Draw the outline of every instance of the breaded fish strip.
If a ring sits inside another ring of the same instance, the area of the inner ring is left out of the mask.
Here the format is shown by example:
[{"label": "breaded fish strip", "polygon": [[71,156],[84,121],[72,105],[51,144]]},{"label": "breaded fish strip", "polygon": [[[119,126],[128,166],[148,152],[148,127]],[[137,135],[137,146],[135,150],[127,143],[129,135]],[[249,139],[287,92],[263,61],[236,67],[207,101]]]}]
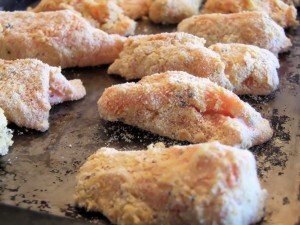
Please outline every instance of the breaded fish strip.
[{"label": "breaded fish strip", "polygon": [[148,16],[149,10],[152,0],[115,0],[120,7],[124,10],[125,14],[126,15],[132,19],[135,19],[133,20],[139,19],[145,16]]},{"label": "breaded fish strip", "polygon": [[149,11],[149,17],[152,21],[156,23],[169,24],[176,24],[183,20],[183,19],[188,18],[199,13],[199,9],[202,2],[202,0],[153,0],[150,6]]},{"label": "breaded fish strip", "polygon": [[259,11],[267,13],[273,20],[283,27],[287,27],[296,26],[298,23],[296,19],[297,17],[297,10],[293,5],[289,5],[280,0],[221,0],[207,0],[205,4],[203,9],[203,13],[236,13],[244,11]]},{"label": "breaded fish strip", "polygon": [[61,73],[60,68],[51,67],[38,60],[32,59],[21,59],[23,60],[8,61],[0,60],[0,106],[4,111],[8,121],[12,122],[19,126],[34,129],[41,131],[46,131],[49,127],[48,119],[50,110],[52,105],[67,101],[77,100],[82,98],[85,96],[86,92],[80,80],[74,80],[68,81]]},{"label": "breaded fish strip", "polygon": [[269,51],[252,45],[236,44],[218,44],[210,47],[211,51],[203,46],[205,40],[192,35],[177,32],[179,33],[165,33],[153,35],[142,35],[129,38],[125,42],[123,50],[115,61],[108,69],[108,74],[118,74],[127,79],[137,79],[157,73],[165,72],[171,70],[184,71],[196,76],[207,78],[217,83],[221,86],[233,91],[238,94],[243,94],[266,95],[277,89],[279,83],[278,78],[277,69],[279,65],[278,59]]},{"label": "breaded fish strip", "polygon": [[149,35],[143,35],[131,37],[126,40],[123,50],[113,64],[109,67],[108,72],[110,74],[118,74],[127,79],[127,80],[140,78],[151,75],[155,73],[165,72],[171,70],[185,71],[196,76],[209,78],[220,85],[230,89],[232,88],[224,72],[225,66],[219,55],[210,50],[204,46],[205,40],[189,34],[183,33],[161,33],[163,34]]},{"label": "breaded fish strip", "polygon": [[264,13],[254,11],[256,12],[247,12],[228,14],[207,14],[195,16],[184,20],[178,25],[178,31],[187,32],[206,39],[208,46],[218,43],[238,43],[254,45],[267,49],[276,54],[285,51],[292,45],[290,39],[287,38],[283,29]]},{"label": "breaded fish strip", "polygon": [[52,66],[61,66],[62,68],[75,67],[93,66],[111,63],[116,59],[123,46],[124,38],[118,35],[110,35],[100,30],[93,27],[84,19],[75,12],[68,10],[60,10],[62,11],[36,13],[24,11],[22,12],[0,12],[0,58],[9,60],[29,58],[36,58]]},{"label": "breaded fish strip", "polygon": [[13,137],[12,132],[11,130],[7,128],[7,122],[6,118],[2,109],[0,107],[0,157],[2,154],[2,156],[7,154],[10,146],[13,144],[12,137]]},{"label": "breaded fish strip", "polygon": [[264,95],[269,94],[278,88],[279,80],[277,70],[280,67],[279,62],[275,55],[269,51],[255,46],[250,45],[238,44],[217,44],[209,47],[212,50],[217,53],[221,56],[221,60],[225,63],[225,74],[229,76],[229,80],[233,89],[232,91],[239,95],[247,94]]},{"label": "breaded fish strip", "polygon": [[100,117],[109,121],[121,121],[127,124],[132,125],[151,132],[177,140],[186,141],[193,143],[198,143],[217,140],[224,144],[246,148],[265,142],[272,137],[272,130],[268,121],[262,118],[260,114],[248,104],[239,99],[235,94],[221,87],[205,78],[199,78],[188,74],[184,72],[172,71],[145,77],[137,83],[127,83],[113,86],[106,89],[98,102],[98,108],[100,113]]},{"label": "breaded fish strip", "polygon": [[73,10],[80,13],[86,19],[94,26],[101,29],[106,32],[110,34],[130,35],[134,34],[136,26],[136,22],[125,15],[123,11],[114,1],[108,0],[42,0],[32,11],[36,12],[53,11],[67,9]]},{"label": "breaded fish strip", "polygon": [[255,159],[251,152],[223,145],[215,142],[203,144],[167,147],[157,145],[148,147],[147,151],[120,151],[110,148],[102,148],[88,158],[87,162],[81,167],[77,179],[77,184],[75,194],[75,200],[78,206],[85,208],[89,211],[98,211],[104,214],[113,224],[122,225],[212,225],[248,225],[259,221],[262,217],[267,191],[261,188],[257,175]]}]

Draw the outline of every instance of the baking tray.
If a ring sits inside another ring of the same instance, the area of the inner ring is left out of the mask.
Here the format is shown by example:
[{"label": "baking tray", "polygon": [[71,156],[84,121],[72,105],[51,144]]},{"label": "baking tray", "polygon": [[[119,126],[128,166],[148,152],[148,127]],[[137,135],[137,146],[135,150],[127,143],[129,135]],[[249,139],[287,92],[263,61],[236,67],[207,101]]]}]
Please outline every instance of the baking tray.
[{"label": "baking tray", "polygon": [[[10,125],[14,132],[14,144],[10,149],[10,153],[0,159],[0,202],[2,208],[8,205],[31,210],[69,218],[74,218],[78,221],[83,220],[98,224],[109,225],[108,220],[99,213],[87,213],[81,209],[74,207],[73,196],[75,181],[75,176],[79,168],[91,154],[101,147],[108,146],[122,150],[143,149],[151,143],[161,141],[167,145],[184,144],[169,139],[157,136],[145,131],[118,123],[105,122],[99,118],[96,103],[105,88],[126,81],[117,76],[110,76],[106,74],[107,66],[89,68],[77,68],[62,71],[68,79],[81,78],[87,90],[87,95],[83,100],[61,104],[51,109],[50,128],[47,132],[42,133],[20,128]],[[266,210],[266,214],[260,224],[280,224],[291,225],[300,224],[300,134],[299,130],[300,124],[299,116],[300,112],[300,27],[296,30],[289,30],[288,34],[294,43],[290,52],[280,55],[281,67],[279,71],[280,79],[280,89],[271,95],[264,97],[243,96],[243,100],[247,101],[266,117],[270,120],[275,132],[271,141],[251,149],[256,156],[261,184],[268,190],[269,194]],[[171,26],[156,26],[145,20],[139,23],[138,33],[153,33],[176,30]],[[0,6],[6,10],[24,9],[35,1],[17,1],[13,5],[11,0],[0,0]]]}]

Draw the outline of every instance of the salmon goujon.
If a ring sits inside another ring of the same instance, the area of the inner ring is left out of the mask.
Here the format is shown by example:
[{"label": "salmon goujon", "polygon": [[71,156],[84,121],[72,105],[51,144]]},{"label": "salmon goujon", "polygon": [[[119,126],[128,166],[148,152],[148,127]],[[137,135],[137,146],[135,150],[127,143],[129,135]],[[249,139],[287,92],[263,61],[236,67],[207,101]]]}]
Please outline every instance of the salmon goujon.
[{"label": "salmon goujon", "polygon": [[119,151],[109,148],[103,148],[88,158],[87,162],[81,167],[77,179],[77,184],[75,194],[75,200],[78,206],[85,208],[89,211],[98,211],[104,214],[113,224],[122,225],[209,225],[214,224],[221,225],[248,225],[257,222],[262,218],[266,192],[260,185],[257,177],[255,160],[251,152],[215,143],[202,144],[185,146],[175,146],[168,148],[161,146],[150,146],[146,151]]},{"label": "salmon goujon", "polygon": [[159,135],[182,141],[188,141],[192,143],[199,143],[217,140],[224,144],[246,148],[259,144],[264,143],[272,137],[272,130],[268,121],[261,116],[257,111],[248,104],[244,102],[235,94],[221,87],[205,78],[199,78],[188,74],[184,72],[174,71],[166,72],[145,77],[137,83],[127,83],[113,86],[106,89],[98,102],[98,106],[101,118],[110,121],[121,121],[127,124],[132,125]]}]

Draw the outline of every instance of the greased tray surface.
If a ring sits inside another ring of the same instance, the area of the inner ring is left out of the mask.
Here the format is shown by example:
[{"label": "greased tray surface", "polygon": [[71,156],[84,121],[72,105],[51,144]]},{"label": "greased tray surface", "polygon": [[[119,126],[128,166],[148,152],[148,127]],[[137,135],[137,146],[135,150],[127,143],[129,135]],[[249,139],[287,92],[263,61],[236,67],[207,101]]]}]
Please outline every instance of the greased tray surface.
[{"label": "greased tray surface", "polygon": [[[76,174],[79,168],[91,154],[101,147],[108,146],[122,150],[143,149],[151,143],[162,141],[167,145],[180,144],[186,144],[157,136],[139,129],[118,123],[105,122],[99,118],[96,103],[105,88],[126,81],[116,76],[110,76],[106,74],[107,66],[90,68],[77,68],[62,71],[68,79],[81,78],[87,90],[87,95],[83,100],[61,104],[51,109],[50,128],[47,132],[42,133],[10,126],[14,131],[14,144],[10,149],[9,154],[0,158],[0,203],[71,218],[82,219],[98,224],[109,224],[108,220],[99,213],[86,213],[81,209],[74,207],[73,196]],[[243,96],[243,100],[247,101],[266,117],[270,120],[275,132],[271,141],[251,149],[256,156],[261,184],[268,190],[269,194],[266,210],[266,215],[261,224],[284,224],[289,225],[300,224],[300,122],[299,118],[300,110],[300,27],[296,30],[288,30],[288,36],[292,37],[293,45],[290,52],[280,56],[281,67],[279,71],[280,79],[280,89],[271,95],[264,97]],[[145,21],[141,21],[138,28],[138,33],[154,33],[174,30],[174,27],[158,26]],[[18,1],[13,6],[10,1],[0,0],[0,9],[11,10],[24,8],[34,1]]]}]

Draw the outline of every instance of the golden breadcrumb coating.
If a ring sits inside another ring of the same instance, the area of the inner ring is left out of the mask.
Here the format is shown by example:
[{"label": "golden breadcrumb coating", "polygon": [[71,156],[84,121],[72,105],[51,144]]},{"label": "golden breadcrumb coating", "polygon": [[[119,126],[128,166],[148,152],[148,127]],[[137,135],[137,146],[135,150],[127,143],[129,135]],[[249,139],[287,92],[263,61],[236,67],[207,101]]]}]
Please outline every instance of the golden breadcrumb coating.
[{"label": "golden breadcrumb coating", "polygon": [[9,147],[13,144],[12,137],[13,137],[12,132],[11,130],[7,128],[7,122],[6,118],[4,114],[4,112],[0,107],[0,156],[6,155],[8,153]]},{"label": "golden breadcrumb coating", "polygon": [[36,7],[31,10],[35,12],[52,11],[67,9],[72,10],[78,12],[85,18],[94,26],[110,34],[130,35],[134,34],[136,26],[136,22],[124,15],[123,11],[114,1],[108,0],[42,0]]},{"label": "golden breadcrumb coating", "polygon": [[225,66],[219,55],[210,50],[204,46],[205,40],[189,34],[177,32],[179,33],[165,33],[153,35],[141,35],[128,38],[125,43],[123,50],[113,64],[109,67],[108,72],[110,74],[118,74],[127,79],[127,80],[140,78],[151,75],[155,73],[165,72],[171,70],[185,71],[196,76],[209,78],[220,85],[228,88],[232,88],[224,72]]},{"label": "golden breadcrumb coating", "polygon": [[260,114],[248,104],[239,99],[235,94],[221,87],[205,78],[199,78],[188,74],[184,72],[173,71],[163,73],[145,77],[137,83],[127,83],[113,86],[106,89],[98,102],[98,107],[101,118],[110,121],[121,121],[127,124],[132,125],[151,132],[177,140],[186,141],[193,143],[198,143],[217,140],[224,144],[246,148],[265,142],[271,138],[273,133],[268,121],[262,118]]},{"label": "golden breadcrumb coating", "polygon": [[144,151],[120,151],[110,148],[102,148],[90,157],[80,169],[77,179],[75,198],[77,205],[84,207],[89,211],[98,211],[104,214],[113,224],[124,225],[205,225],[248,225],[259,221],[262,217],[267,191],[261,188],[257,176],[255,159],[250,151],[230,147],[214,142],[203,144],[184,146],[175,146],[168,148],[158,144],[150,146]]},{"label": "golden breadcrumb coating", "polygon": [[176,24],[183,20],[183,19],[188,18],[199,13],[199,9],[202,2],[202,0],[153,0],[150,6],[149,11],[149,17],[152,21],[156,23],[171,24]]},{"label": "golden breadcrumb coating", "polygon": [[286,51],[292,44],[290,40],[286,36],[284,30],[269,17],[264,13],[255,11],[253,12],[247,12],[228,14],[207,14],[195,16],[184,20],[178,25],[178,31],[187,32],[206,39],[208,46],[218,43],[237,43],[253,45],[270,50],[275,54]]},{"label": "golden breadcrumb coating", "polygon": [[203,8],[203,13],[236,13],[244,11],[259,11],[264,12],[270,16],[273,20],[283,27],[287,27],[296,26],[298,23],[296,19],[297,17],[297,10],[293,5],[289,5],[284,2],[280,0],[222,0],[207,0]]},{"label": "golden breadcrumb coating", "polygon": [[77,100],[82,98],[85,96],[86,92],[80,80],[74,80],[68,81],[61,73],[60,68],[51,67],[38,60],[32,59],[22,59],[13,61],[0,60],[0,106],[4,111],[8,121],[15,123],[19,126],[34,129],[41,131],[46,131],[49,127],[48,116],[52,105],[60,103],[64,101]]},{"label": "golden breadcrumb coating", "polygon": [[264,95],[269,94],[278,88],[279,80],[277,70],[280,67],[279,62],[275,55],[269,51],[255,46],[249,45],[239,44],[233,43],[235,44],[216,44],[209,47],[212,50],[217,53],[221,56],[221,60],[225,63],[225,74],[229,76],[229,80],[233,88],[233,92],[239,95],[247,94]]},{"label": "golden breadcrumb coating", "polygon": [[126,15],[132,19],[137,20],[135,19],[139,19],[145,16],[148,16],[149,10],[152,0],[115,0],[120,7],[124,10],[125,15]]},{"label": "golden breadcrumb coating", "polygon": [[25,11],[7,12],[0,12],[0,58],[9,60],[29,58],[36,58],[52,66],[61,66],[62,68],[79,66],[77,67],[93,66],[111,63],[116,59],[123,46],[124,38],[118,35],[110,35],[100,30],[93,27],[84,19],[75,12],[68,10],[61,10],[61,11],[34,13]]}]

